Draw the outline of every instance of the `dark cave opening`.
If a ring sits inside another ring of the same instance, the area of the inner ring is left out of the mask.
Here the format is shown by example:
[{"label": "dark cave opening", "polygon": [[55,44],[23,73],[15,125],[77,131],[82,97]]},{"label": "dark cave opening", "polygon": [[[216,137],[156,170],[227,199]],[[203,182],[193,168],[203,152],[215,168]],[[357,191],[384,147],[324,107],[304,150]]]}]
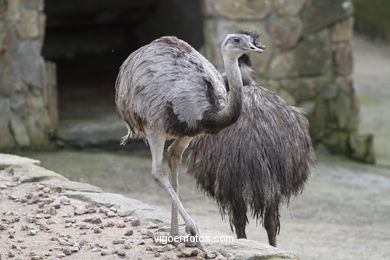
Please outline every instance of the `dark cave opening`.
[{"label": "dark cave opening", "polygon": [[46,32],[43,53],[45,59],[56,62],[57,68],[58,99],[60,120],[60,129],[63,121],[98,119],[105,115],[114,116],[115,110],[114,97],[116,77],[121,64],[131,52],[157,38],[166,35],[174,35],[188,42],[198,49],[203,45],[203,28],[199,0],[113,0],[109,1],[101,0],[85,0],[73,1],[51,0],[45,2],[45,10],[47,17]]}]

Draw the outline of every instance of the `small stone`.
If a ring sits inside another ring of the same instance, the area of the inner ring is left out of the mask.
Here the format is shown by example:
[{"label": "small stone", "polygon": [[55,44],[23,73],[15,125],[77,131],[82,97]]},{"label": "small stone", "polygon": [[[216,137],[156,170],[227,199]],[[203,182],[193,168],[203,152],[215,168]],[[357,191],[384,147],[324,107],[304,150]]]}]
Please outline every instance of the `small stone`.
[{"label": "small stone", "polygon": [[35,236],[37,233],[37,231],[33,229],[32,229],[28,231],[28,235],[31,236]]},{"label": "small stone", "polygon": [[9,194],[8,199],[12,200],[16,200],[18,198],[12,195],[10,195]]},{"label": "small stone", "polygon": [[67,248],[63,250],[63,253],[66,255],[71,255],[72,254],[72,250],[68,248]]},{"label": "small stone", "polygon": [[115,217],[117,214],[112,211],[107,211],[106,214],[107,217],[112,218],[110,217]]},{"label": "small stone", "polygon": [[91,223],[96,224],[101,224],[102,222],[102,220],[98,217],[94,217],[93,219],[92,217]]},{"label": "small stone", "polygon": [[103,250],[99,247],[93,247],[93,248],[89,250],[92,252],[100,252]]},{"label": "small stone", "polygon": [[122,257],[126,256],[126,252],[124,250],[120,249],[117,250],[117,255],[121,256]]},{"label": "small stone", "polygon": [[80,224],[79,227],[79,229],[89,229],[89,226],[85,224]]},{"label": "small stone", "polygon": [[137,244],[138,245],[144,245],[145,243],[145,241],[143,240],[139,240]]},{"label": "small stone", "polygon": [[18,243],[22,243],[26,240],[23,238],[18,238],[17,241]]},{"label": "small stone", "polygon": [[81,206],[77,206],[74,211],[75,215],[82,215],[86,213],[86,211],[85,207]]},{"label": "small stone", "polygon": [[104,227],[111,227],[115,226],[115,223],[112,221],[108,221],[105,225],[104,223]]},{"label": "small stone", "polygon": [[48,193],[50,192],[50,189],[48,187],[44,187],[42,190],[43,192]]},{"label": "small stone", "polygon": [[170,232],[170,227],[162,226],[164,227],[159,227],[157,231],[160,232]]},{"label": "small stone", "polygon": [[134,226],[139,226],[140,224],[140,220],[138,219],[135,219],[131,220],[131,225]]},{"label": "small stone", "polygon": [[109,254],[108,250],[104,249],[100,251],[102,252],[100,254],[103,256],[105,256]]},{"label": "small stone", "polygon": [[188,257],[193,256],[197,256],[199,254],[199,250],[197,249],[186,249],[182,250],[182,251],[184,255],[184,256]]},{"label": "small stone", "polygon": [[64,258],[66,255],[63,253],[59,253],[55,255],[57,256],[55,257],[60,258]]},{"label": "small stone", "polygon": [[7,225],[3,224],[0,224],[0,230],[6,230],[7,229]]},{"label": "small stone", "polygon": [[170,251],[176,248],[174,247],[176,246],[170,245],[172,244],[168,244],[158,249],[157,252],[165,252]]},{"label": "small stone", "polygon": [[185,243],[180,243],[175,247],[178,249],[184,249],[186,247]]},{"label": "small stone", "polygon": [[52,207],[53,207],[57,209],[59,209],[61,205],[61,201],[57,199],[56,199],[47,206]]},{"label": "small stone", "polygon": [[71,204],[70,199],[64,196],[60,196],[62,197],[59,197],[60,202],[64,205],[70,205]]},{"label": "small stone", "polygon": [[93,229],[94,233],[100,233],[103,231],[98,227],[94,227]]},{"label": "small stone", "polygon": [[160,257],[162,255],[158,252],[154,252],[154,256],[156,257]]},{"label": "small stone", "polygon": [[12,258],[13,257],[16,255],[11,251],[8,252],[8,257]]},{"label": "small stone", "polygon": [[132,233],[134,233],[132,229],[128,229],[130,230],[126,231],[125,236],[130,236],[134,234]]},{"label": "small stone", "polygon": [[132,211],[126,210],[118,210],[117,213],[120,217],[126,217],[130,215],[131,215]]},{"label": "small stone", "polygon": [[116,227],[119,228],[123,228],[127,225],[122,221],[120,221],[116,223]]},{"label": "small stone", "polygon": [[113,206],[109,208],[112,212],[117,213],[117,209]]},{"label": "small stone", "polygon": [[158,227],[159,226],[155,224],[151,224],[146,228],[151,229],[157,229]]},{"label": "small stone", "polygon": [[124,244],[124,249],[131,249],[132,247],[131,242],[130,241],[126,241]]},{"label": "small stone", "polygon": [[111,243],[116,244],[124,244],[125,243],[125,239],[117,239],[119,240],[115,240]]}]

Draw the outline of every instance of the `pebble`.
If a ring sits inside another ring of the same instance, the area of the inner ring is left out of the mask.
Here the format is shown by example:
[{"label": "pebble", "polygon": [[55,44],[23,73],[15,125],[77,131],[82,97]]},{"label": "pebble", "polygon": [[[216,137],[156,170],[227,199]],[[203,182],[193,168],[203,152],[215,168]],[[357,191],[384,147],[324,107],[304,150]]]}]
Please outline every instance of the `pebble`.
[{"label": "pebble", "polygon": [[128,210],[118,210],[117,213],[120,217],[129,217],[127,216],[131,215],[132,212]]},{"label": "pebble", "polygon": [[100,233],[103,231],[98,227],[94,227],[93,229],[94,233]]},{"label": "pebble", "polygon": [[170,227],[162,226],[164,227],[159,227],[157,231],[160,232],[170,232]]},{"label": "pebble", "polygon": [[100,252],[103,250],[99,247],[93,247],[93,248],[89,250],[92,252]]},{"label": "pebble", "polygon": [[28,235],[30,236],[34,236],[38,233],[37,232],[35,229],[31,229],[28,231]]},{"label": "pebble", "polygon": [[107,217],[111,218],[116,216],[117,214],[115,212],[111,211],[107,211],[106,214]]},{"label": "pebble", "polygon": [[124,249],[131,249],[132,247],[131,242],[130,241],[126,241],[124,244]]},{"label": "pebble", "polygon": [[25,241],[25,239],[23,238],[18,238],[17,241],[19,243],[21,243]]},{"label": "pebble", "polygon": [[8,257],[12,258],[13,257],[16,255],[11,251],[8,252]]},{"label": "pebble", "polygon": [[64,248],[66,249],[63,249],[63,253],[66,255],[71,255],[72,254],[72,250],[68,248]]},{"label": "pebble", "polygon": [[56,209],[55,207],[50,207],[49,210],[49,214],[53,216],[57,214]]},{"label": "pebble", "polygon": [[158,249],[157,252],[165,252],[170,251],[176,248],[172,245],[170,244],[168,244]]},{"label": "pebble", "polygon": [[104,223],[104,227],[111,227],[115,226],[115,223],[112,221],[108,221],[105,225]]},{"label": "pebble", "polygon": [[134,233],[132,229],[129,229],[125,234],[125,236],[130,236],[134,234],[132,233]]},{"label": "pebble", "polygon": [[193,256],[197,256],[199,254],[199,250],[197,249],[186,249],[182,250],[182,251],[184,255],[184,256],[188,257]]},{"label": "pebble", "polygon": [[41,256],[37,255],[32,255],[31,258],[31,260],[40,260],[43,258]]},{"label": "pebble", "polygon": [[126,256],[126,252],[124,250],[120,249],[118,249],[117,252],[118,255],[122,257]]},{"label": "pebble", "polygon": [[162,255],[158,252],[154,252],[154,256],[156,257],[160,257]]},{"label": "pebble", "polygon": [[60,258],[64,258],[66,255],[63,253],[59,253],[55,255],[57,256],[55,257]]},{"label": "pebble", "polygon": [[217,257],[217,254],[213,252],[208,252],[205,254],[205,258],[208,259],[213,259]]},{"label": "pebble", "polygon": [[7,225],[3,224],[0,224],[0,230],[6,230],[7,229]]},{"label": "pebble", "polygon": [[85,207],[81,206],[76,206],[74,210],[75,215],[82,215],[86,213],[86,211]]},{"label": "pebble", "polygon": [[118,239],[116,240],[115,240],[111,243],[116,244],[124,244],[125,243],[125,239]]},{"label": "pebble", "polygon": [[149,225],[147,228],[150,229],[157,229],[158,227],[158,225],[154,224]]},{"label": "pebble", "polygon": [[56,199],[47,206],[49,207],[54,207],[55,209],[59,209],[61,206],[61,201],[58,199]]},{"label": "pebble", "polygon": [[89,229],[90,227],[88,225],[84,224],[80,224],[79,227],[79,229]]},{"label": "pebble", "polygon": [[127,225],[122,221],[120,221],[116,223],[116,227],[119,228],[123,228]]},{"label": "pebble", "polygon": [[140,220],[138,219],[135,219],[131,220],[131,225],[134,226],[139,226],[140,224]]},{"label": "pebble", "polygon": [[108,250],[104,249],[105,250],[101,250],[101,255],[104,256],[109,254]]}]

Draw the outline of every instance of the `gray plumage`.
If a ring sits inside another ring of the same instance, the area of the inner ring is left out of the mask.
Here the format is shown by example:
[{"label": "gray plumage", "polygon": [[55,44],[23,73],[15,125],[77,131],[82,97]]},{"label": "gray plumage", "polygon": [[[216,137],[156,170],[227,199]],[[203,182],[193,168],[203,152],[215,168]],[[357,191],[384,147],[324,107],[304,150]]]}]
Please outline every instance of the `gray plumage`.
[{"label": "gray plumage", "polygon": [[[247,34],[229,34],[221,45],[222,56],[224,60],[227,81],[231,89],[228,94],[223,78],[216,69],[198,52],[185,42],[174,37],[162,37],[135,51],[128,57],[122,65],[116,83],[116,104],[119,115],[127,123],[128,133],[122,140],[123,145],[131,137],[138,136],[146,139],[150,147],[152,158],[152,174],[155,180],[170,196],[172,204],[171,236],[178,236],[178,211],[186,223],[186,231],[192,235],[200,235],[197,226],[183,207],[177,194],[177,175],[183,153],[193,136],[205,133],[215,133],[232,124],[237,120],[241,112],[242,96],[242,81],[237,59],[245,52],[262,52],[262,46],[254,46],[251,39]],[[162,168],[164,142],[169,139],[176,139],[168,149],[169,156],[170,180]],[[198,242],[198,247],[203,248],[202,244]]]},{"label": "gray plumage", "polygon": [[290,197],[301,192],[309,174],[309,168],[314,159],[314,154],[308,130],[308,121],[297,109],[289,105],[273,92],[258,85],[251,76],[251,69],[248,56],[239,58],[241,73],[244,81],[242,112],[236,123],[222,130],[216,135],[205,135],[194,138],[189,146],[189,153],[187,161],[188,173],[196,178],[198,186],[217,201],[222,215],[228,214],[232,230],[235,229],[238,238],[246,238],[245,227],[248,221],[247,213],[249,208],[253,216],[262,220],[267,231],[270,244],[276,247],[276,234],[279,230],[279,204],[283,201],[288,201]]}]

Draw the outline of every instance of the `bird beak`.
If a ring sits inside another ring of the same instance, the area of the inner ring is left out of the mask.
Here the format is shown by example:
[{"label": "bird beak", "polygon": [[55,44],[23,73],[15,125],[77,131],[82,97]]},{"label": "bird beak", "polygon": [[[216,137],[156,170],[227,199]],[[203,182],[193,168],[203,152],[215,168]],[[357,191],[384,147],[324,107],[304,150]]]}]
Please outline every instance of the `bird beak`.
[{"label": "bird beak", "polygon": [[250,43],[248,49],[249,51],[253,52],[262,53],[264,51],[265,47],[266,46],[259,44],[261,45],[255,46],[254,44]]}]

